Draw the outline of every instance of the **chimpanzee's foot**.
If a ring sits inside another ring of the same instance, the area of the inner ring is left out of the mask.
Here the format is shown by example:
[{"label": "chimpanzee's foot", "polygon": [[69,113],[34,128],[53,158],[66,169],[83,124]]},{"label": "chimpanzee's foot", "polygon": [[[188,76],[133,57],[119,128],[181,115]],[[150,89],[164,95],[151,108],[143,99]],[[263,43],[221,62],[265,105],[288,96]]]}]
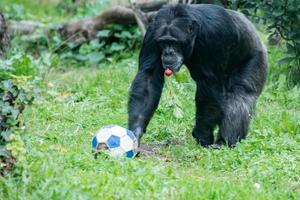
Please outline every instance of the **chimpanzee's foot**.
[{"label": "chimpanzee's foot", "polygon": [[208,147],[209,145],[213,144],[214,138],[213,139],[213,134],[209,132],[201,132],[196,129],[194,129],[192,133],[192,135],[195,139],[197,143],[204,147]]}]

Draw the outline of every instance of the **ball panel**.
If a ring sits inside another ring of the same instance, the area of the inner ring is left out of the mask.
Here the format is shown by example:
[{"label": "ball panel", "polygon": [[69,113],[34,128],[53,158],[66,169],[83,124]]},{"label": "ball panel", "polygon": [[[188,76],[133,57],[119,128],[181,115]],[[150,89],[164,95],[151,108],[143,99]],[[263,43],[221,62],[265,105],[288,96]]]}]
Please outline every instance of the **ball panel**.
[{"label": "ball panel", "polygon": [[107,143],[106,141],[107,145],[110,149],[119,147],[120,145],[120,137],[114,136],[116,135],[111,135],[107,141]]},{"label": "ball panel", "polygon": [[127,134],[132,140],[136,140],[136,137],[132,131],[128,130],[127,129]]},{"label": "ball panel", "polygon": [[110,128],[111,134],[115,135],[116,136],[122,137],[122,136],[126,135],[126,129],[122,127],[118,126],[112,126],[114,127]]},{"label": "ball panel", "polygon": [[92,147],[96,149],[98,144],[97,138],[95,135],[92,140]]},{"label": "ball panel", "polygon": [[116,156],[124,156],[125,151],[121,148],[119,147],[117,148],[110,149],[109,154],[110,155],[115,157]]},{"label": "ball panel", "polygon": [[128,136],[127,135],[123,136],[120,140],[121,144],[120,142],[120,147],[126,151],[132,150],[133,146],[133,140]]},{"label": "ball panel", "polygon": [[134,151],[132,150],[126,152],[126,157],[131,158],[133,158],[135,155]]},{"label": "ball panel", "polygon": [[105,128],[101,129],[97,132],[96,136],[97,138],[98,143],[99,142],[106,142],[111,135],[110,130],[111,129]]}]

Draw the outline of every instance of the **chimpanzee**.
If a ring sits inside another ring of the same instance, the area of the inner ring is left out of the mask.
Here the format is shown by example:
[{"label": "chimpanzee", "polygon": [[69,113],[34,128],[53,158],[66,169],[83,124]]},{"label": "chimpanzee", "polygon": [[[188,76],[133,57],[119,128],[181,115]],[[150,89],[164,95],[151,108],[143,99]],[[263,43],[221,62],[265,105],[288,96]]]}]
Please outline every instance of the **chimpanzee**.
[{"label": "chimpanzee", "polygon": [[[220,147],[223,143],[233,148],[237,142],[246,137],[250,120],[255,110],[256,100],[261,93],[266,79],[267,71],[267,57],[266,50],[253,24],[244,16],[237,12],[214,5],[204,4],[200,5],[175,5],[166,6],[160,9],[147,29],[139,57],[139,69],[131,87],[128,109],[129,121],[129,129],[133,131],[139,139],[146,132],[146,128],[159,103],[164,83],[164,70],[168,71],[168,75],[178,72],[183,64],[186,65],[197,87],[195,100],[196,104],[196,122],[192,134],[198,143],[205,147],[212,146]],[[213,132],[217,125],[219,127],[218,136],[214,138]]]}]

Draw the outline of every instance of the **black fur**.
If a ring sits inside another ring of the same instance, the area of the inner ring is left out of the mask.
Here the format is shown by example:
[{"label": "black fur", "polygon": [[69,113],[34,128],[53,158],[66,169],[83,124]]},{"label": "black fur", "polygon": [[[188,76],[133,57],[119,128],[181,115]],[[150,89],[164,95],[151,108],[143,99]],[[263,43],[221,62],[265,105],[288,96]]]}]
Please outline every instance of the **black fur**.
[{"label": "black fur", "polygon": [[[140,139],[158,105],[164,82],[164,67],[162,63],[162,53],[164,49],[160,47],[161,38],[171,38],[166,40],[171,47],[176,44],[181,49],[177,56],[183,55],[183,62],[188,68],[193,79],[197,83],[196,101],[196,123],[192,135],[201,145],[206,146],[216,143],[221,144],[225,143],[230,146],[234,146],[238,141],[246,137],[251,117],[254,113],[256,101],[261,92],[266,79],[267,63],[266,49],[260,40],[255,28],[242,14],[213,5],[178,5],[176,6],[166,6],[159,11],[147,31],[139,57],[139,71],[132,84],[128,107],[129,115],[129,129],[134,131],[136,135]],[[219,126],[218,138],[214,139],[213,132],[215,126]]]}]

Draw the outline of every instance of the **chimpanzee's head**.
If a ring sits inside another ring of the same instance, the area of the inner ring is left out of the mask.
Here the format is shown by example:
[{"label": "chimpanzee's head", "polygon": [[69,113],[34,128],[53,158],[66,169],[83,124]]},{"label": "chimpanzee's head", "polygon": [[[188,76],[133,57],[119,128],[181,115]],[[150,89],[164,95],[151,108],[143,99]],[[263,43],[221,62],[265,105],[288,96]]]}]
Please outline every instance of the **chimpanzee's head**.
[{"label": "chimpanzee's head", "polygon": [[161,52],[161,58],[162,64],[164,69],[170,69],[175,72],[179,71],[184,61],[189,59],[193,52],[194,46],[195,41],[198,29],[198,25],[196,21],[189,16],[187,12],[179,7],[176,9],[170,9],[170,6],[162,9],[158,12],[154,21],[156,29],[155,36],[155,40],[159,45]]}]

